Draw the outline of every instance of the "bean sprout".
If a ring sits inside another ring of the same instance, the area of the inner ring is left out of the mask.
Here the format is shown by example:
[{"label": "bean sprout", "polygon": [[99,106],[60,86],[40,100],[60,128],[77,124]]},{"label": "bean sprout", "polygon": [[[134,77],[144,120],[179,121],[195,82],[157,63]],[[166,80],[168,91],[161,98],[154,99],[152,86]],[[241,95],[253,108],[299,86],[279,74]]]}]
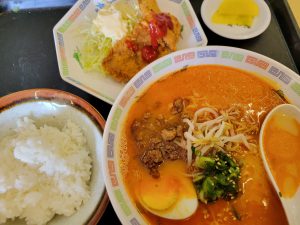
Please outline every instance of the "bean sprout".
[{"label": "bean sprout", "polygon": [[[230,151],[237,148],[241,145],[245,146],[248,149],[256,145],[248,142],[251,140],[251,136],[248,136],[256,133],[258,129],[258,124],[254,124],[252,117],[251,124],[247,122],[249,118],[243,118],[242,109],[236,106],[233,106],[226,110],[218,111],[210,107],[199,108],[195,113],[192,120],[186,118],[182,121],[188,124],[189,128],[184,134],[186,141],[187,159],[188,165],[192,164],[193,149],[197,155],[206,155],[210,150],[214,149],[226,151]],[[201,115],[201,122],[198,121]],[[227,145],[228,149],[225,149]]]}]

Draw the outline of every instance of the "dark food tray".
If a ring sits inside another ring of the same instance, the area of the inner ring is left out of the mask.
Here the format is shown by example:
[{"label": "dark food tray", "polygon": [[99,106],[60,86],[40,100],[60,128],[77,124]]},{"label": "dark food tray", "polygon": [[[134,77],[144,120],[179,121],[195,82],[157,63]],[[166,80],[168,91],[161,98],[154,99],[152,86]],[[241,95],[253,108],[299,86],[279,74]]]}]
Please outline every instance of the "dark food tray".
[{"label": "dark food tray", "polygon": [[278,21],[283,33],[289,48],[297,66],[299,72],[300,70],[300,24],[298,25],[289,5],[287,1],[288,0],[271,0],[271,4],[278,19]]},{"label": "dark food tray", "polygon": [[[106,119],[112,106],[65,82],[61,79],[59,74],[54,45],[52,30],[54,26],[68,10],[68,8],[49,8],[30,10],[22,10],[18,12],[1,12],[0,7],[0,97],[10,93],[26,89],[35,88],[51,88],[63,90],[70,92],[79,96],[91,103]],[[207,36],[209,45],[223,45],[243,48],[260,53],[276,60],[297,72],[296,66],[273,11],[271,7],[272,17],[271,24],[263,34],[255,38],[248,40],[236,41],[223,38],[211,32],[203,23],[200,16],[200,12],[201,0],[190,0]],[[120,223],[110,203],[99,223],[100,224],[111,224],[118,225]],[[59,0],[51,0],[57,3]],[[2,11],[6,8],[2,7]]]}]

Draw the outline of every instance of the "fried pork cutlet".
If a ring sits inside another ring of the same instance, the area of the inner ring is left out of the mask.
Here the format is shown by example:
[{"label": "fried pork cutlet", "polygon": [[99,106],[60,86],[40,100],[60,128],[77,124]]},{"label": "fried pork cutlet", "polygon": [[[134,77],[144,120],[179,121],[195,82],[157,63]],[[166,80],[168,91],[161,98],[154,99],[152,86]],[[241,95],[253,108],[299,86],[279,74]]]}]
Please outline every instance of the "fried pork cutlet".
[{"label": "fried pork cutlet", "polygon": [[103,60],[102,64],[107,73],[111,75],[116,80],[119,82],[127,82],[140,70],[148,64],[158,58],[176,50],[176,44],[180,36],[181,26],[176,17],[166,13],[158,13],[151,11],[146,14],[142,21],[135,25],[132,32],[116,43],[111,50],[107,57]]}]

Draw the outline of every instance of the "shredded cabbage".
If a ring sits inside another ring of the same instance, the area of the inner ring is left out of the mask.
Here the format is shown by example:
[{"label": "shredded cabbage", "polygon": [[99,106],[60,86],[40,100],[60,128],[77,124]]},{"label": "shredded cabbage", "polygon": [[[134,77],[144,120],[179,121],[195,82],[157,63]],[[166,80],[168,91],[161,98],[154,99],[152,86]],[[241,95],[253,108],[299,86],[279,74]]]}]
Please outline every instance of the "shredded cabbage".
[{"label": "shredded cabbage", "polygon": [[104,70],[102,66],[102,62],[104,58],[108,55],[110,50],[112,47],[112,40],[111,38],[107,38],[102,34],[95,35],[89,34],[87,37],[85,42],[80,52],[78,49],[77,51],[79,62],[82,67],[85,71],[93,71],[104,72]]}]

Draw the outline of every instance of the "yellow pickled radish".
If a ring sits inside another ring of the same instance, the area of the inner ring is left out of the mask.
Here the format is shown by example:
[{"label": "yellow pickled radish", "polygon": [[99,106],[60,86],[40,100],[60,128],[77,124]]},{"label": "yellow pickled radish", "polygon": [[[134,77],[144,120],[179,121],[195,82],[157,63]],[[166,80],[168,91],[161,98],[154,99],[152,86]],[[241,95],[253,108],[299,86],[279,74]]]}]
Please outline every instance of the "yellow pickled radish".
[{"label": "yellow pickled radish", "polygon": [[214,23],[228,25],[235,25],[251,27],[253,23],[254,18],[259,14],[259,10],[258,6],[255,1],[256,0],[223,0],[216,12],[213,14],[212,18],[212,22]]}]

